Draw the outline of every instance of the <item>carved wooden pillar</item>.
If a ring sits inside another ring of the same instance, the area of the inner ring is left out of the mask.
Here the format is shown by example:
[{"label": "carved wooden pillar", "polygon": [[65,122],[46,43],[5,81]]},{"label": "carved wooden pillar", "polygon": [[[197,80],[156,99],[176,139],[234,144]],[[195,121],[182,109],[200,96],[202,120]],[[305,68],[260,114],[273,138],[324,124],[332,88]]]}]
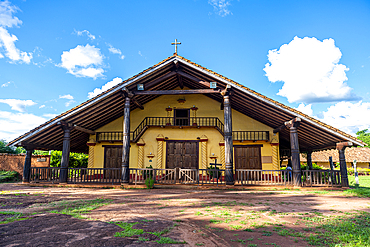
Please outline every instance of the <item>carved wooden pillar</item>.
[{"label": "carved wooden pillar", "polygon": [[340,169],[341,175],[341,183],[342,187],[349,187],[349,184],[347,172],[347,167],[345,157],[345,148],[353,145],[351,142],[342,142],[336,144],[336,149],[338,150],[339,154]]},{"label": "carved wooden pillar", "polygon": [[130,145],[130,98],[126,96],[125,101],[124,109],[123,130],[123,140],[122,161],[122,182],[125,183],[129,183],[129,165]]},{"label": "carved wooden pillar", "polygon": [[309,170],[312,170],[313,169],[312,164],[312,150],[308,150],[307,153],[307,164],[309,168]]},{"label": "carved wooden pillar", "polygon": [[285,124],[290,130],[290,138],[292,163],[293,173],[293,180],[294,186],[302,186],[301,176],[300,157],[299,146],[297,128],[299,126],[299,122],[290,121],[285,123]]},{"label": "carved wooden pillar", "polygon": [[225,94],[227,95],[224,95],[224,128],[225,150],[225,176],[226,184],[229,185],[233,185],[234,183],[233,168],[233,149],[232,128],[232,115],[230,102],[229,95]]},{"label": "carved wooden pillar", "polygon": [[31,165],[31,161],[33,149],[26,147],[25,146],[26,152],[25,162],[24,164],[23,175],[22,182],[25,183],[29,183],[30,181]]},{"label": "carved wooden pillar", "polygon": [[73,128],[73,124],[69,123],[63,123],[62,126],[63,132],[64,130],[63,142],[62,157],[61,162],[60,177],[60,183],[67,183],[68,175],[68,168],[70,153],[70,132],[71,132]]},{"label": "carved wooden pillar", "polygon": [[157,141],[157,169],[162,169],[163,159],[163,150],[164,136],[161,134],[159,134],[156,139]]}]

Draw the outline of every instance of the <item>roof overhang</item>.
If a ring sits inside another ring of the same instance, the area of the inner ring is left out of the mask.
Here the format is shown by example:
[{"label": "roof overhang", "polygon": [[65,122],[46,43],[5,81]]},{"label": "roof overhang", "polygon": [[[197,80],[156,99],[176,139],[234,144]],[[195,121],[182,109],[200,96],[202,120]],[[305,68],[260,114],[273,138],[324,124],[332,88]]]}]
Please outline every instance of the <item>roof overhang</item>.
[{"label": "roof overhang", "polygon": [[[123,90],[135,91],[137,84],[144,84],[145,91],[158,90],[172,90],[176,88],[185,86],[191,89],[207,89],[208,82],[216,82],[221,91],[227,88],[231,88],[231,104],[232,108],[272,128],[276,128],[285,122],[297,117],[301,118],[301,123],[298,129],[298,134],[301,151],[310,150],[321,150],[335,147],[337,142],[350,141],[356,146],[364,146],[363,142],[337,129],[325,124],[320,121],[262,95],[246,87],[180,56],[175,55],[168,58],[112,88],[58,116],[10,142],[9,145],[23,146],[31,143],[43,149],[62,149],[63,132],[57,122],[62,121],[69,122],[93,131],[99,128],[123,115],[124,98],[122,94]],[[89,139],[89,134],[76,129],[71,132],[71,151],[83,152],[87,151],[86,143]],[[142,106],[160,95],[135,95],[135,100]],[[280,133],[280,145],[289,148],[289,129],[283,129]],[[223,99],[222,94],[204,94],[207,96],[222,103]],[[131,110],[137,109],[138,105],[131,104]]]}]

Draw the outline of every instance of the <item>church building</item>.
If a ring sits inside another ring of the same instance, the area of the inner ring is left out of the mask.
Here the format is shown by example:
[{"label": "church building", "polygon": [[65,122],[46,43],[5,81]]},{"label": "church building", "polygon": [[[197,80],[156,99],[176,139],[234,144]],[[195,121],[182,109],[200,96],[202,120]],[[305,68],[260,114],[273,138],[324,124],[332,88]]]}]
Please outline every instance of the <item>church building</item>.
[{"label": "church building", "polygon": [[[89,153],[88,166],[85,171],[74,175],[86,180],[100,178],[95,173],[101,168],[106,179],[117,179],[123,184],[131,182],[141,169],[156,169],[166,176],[173,170],[177,170],[174,182],[178,182],[180,170],[198,172],[195,179],[199,184],[200,171],[205,172],[212,164],[223,173],[219,175],[227,185],[243,180],[241,171],[260,171],[261,175],[273,170],[277,175],[283,158],[291,158],[293,169],[293,183],[298,186],[302,185],[299,153],[307,153],[307,163],[310,163],[310,155],[314,151],[338,148],[340,159],[344,159],[344,149],[348,146],[363,146],[364,143],[356,138],[300,112],[262,95],[228,78],[174,53],[175,54],[93,98],[54,118],[14,140],[9,144],[26,148],[28,158],[34,149],[49,150],[63,150],[63,156],[58,178],[60,182],[70,182],[73,176],[68,170],[69,151]],[[29,182],[35,178],[26,157],[24,182]],[[341,186],[348,186],[346,167],[342,168]],[[190,173],[183,173],[185,179]]]}]

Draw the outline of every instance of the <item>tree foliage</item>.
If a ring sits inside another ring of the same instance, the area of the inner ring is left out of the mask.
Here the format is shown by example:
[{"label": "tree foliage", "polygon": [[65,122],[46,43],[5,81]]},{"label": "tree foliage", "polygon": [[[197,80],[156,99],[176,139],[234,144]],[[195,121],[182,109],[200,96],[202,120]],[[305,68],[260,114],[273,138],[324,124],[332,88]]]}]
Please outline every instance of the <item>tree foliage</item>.
[{"label": "tree foliage", "polygon": [[369,147],[370,145],[370,132],[368,132],[368,129],[364,129],[364,130],[359,131],[356,133],[357,137],[357,138],[361,140],[367,144],[366,147]]},{"label": "tree foliage", "polygon": [[4,140],[0,140],[0,153],[4,153],[17,154],[22,153],[22,149],[24,149],[20,147],[14,148],[16,147],[11,147],[7,146],[8,143]]},{"label": "tree foliage", "polygon": [[[80,167],[84,167],[86,168],[88,164],[88,156],[87,154],[79,153],[75,153],[71,152],[70,154],[69,163],[68,167],[73,168]],[[51,154],[50,166],[53,167],[60,167],[61,163],[62,153],[62,151],[52,151]]]}]

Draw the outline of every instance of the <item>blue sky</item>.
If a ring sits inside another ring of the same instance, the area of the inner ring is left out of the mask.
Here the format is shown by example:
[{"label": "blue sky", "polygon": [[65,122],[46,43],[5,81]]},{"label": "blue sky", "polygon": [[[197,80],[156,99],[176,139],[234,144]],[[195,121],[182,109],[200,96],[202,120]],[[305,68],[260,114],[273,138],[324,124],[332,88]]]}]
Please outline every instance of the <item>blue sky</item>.
[{"label": "blue sky", "polygon": [[178,54],[219,73],[271,98],[302,111],[327,123],[351,134],[361,129],[370,128],[370,98],[369,89],[370,67],[370,1],[277,1],[215,0],[147,1],[0,1],[0,139],[11,140],[57,115],[83,102],[100,92],[174,54],[174,47],[170,45],[176,37],[181,43]]}]

